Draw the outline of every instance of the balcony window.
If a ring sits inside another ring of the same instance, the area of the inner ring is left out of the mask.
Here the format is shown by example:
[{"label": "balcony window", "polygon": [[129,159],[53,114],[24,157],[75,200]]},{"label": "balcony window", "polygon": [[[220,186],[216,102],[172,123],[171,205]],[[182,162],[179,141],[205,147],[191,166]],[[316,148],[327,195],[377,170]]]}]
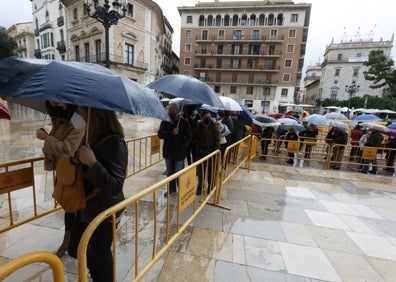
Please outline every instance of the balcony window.
[{"label": "balcony window", "polygon": [[192,24],[192,16],[190,15],[186,17],[186,23],[188,24]]},{"label": "balcony window", "polygon": [[134,65],[134,45],[126,43],[125,44],[124,62],[124,63],[128,65]]},{"label": "balcony window", "polygon": [[298,14],[291,14],[291,18],[290,22],[298,22]]}]

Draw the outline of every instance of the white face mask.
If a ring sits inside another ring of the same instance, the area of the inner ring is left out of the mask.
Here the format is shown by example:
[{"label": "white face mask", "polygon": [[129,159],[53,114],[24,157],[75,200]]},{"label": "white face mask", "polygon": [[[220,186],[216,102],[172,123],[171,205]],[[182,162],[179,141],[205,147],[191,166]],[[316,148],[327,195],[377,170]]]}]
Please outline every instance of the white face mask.
[{"label": "white face mask", "polygon": [[76,112],[75,112],[71,118],[70,120],[72,124],[75,129],[85,129],[86,125],[86,122],[83,117]]}]

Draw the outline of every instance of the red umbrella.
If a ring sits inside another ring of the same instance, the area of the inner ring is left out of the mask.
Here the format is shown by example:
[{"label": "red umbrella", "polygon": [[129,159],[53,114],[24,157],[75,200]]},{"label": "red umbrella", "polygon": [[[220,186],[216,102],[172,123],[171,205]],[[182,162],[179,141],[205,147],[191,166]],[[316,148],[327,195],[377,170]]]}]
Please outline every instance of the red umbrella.
[{"label": "red umbrella", "polygon": [[1,103],[0,104],[0,119],[6,119],[10,120],[11,119],[11,115],[10,112],[6,106]]}]

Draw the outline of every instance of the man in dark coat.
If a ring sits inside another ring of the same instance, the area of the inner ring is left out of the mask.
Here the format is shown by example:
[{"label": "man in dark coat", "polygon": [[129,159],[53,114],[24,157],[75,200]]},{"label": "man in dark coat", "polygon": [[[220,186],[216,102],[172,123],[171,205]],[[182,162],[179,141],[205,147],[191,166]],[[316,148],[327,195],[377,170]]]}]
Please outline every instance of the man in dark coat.
[{"label": "man in dark coat", "polygon": [[[193,133],[192,141],[194,145],[196,151],[194,155],[196,161],[217,150],[220,148],[220,135],[218,127],[211,117],[209,111],[205,110],[200,111],[201,118],[196,127]],[[204,186],[203,180],[204,178],[202,172],[206,170],[204,166],[197,167],[198,181],[197,195],[200,195]],[[207,178],[210,186],[212,179],[210,162],[206,162],[208,163],[208,176]]]},{"label": "man in dark coat", "polygon": [[[379,148],[384,138],[377,130],[371,129],[369,131],[370,133],[368,138],[364,146],[367,147],[372,147]],[[365,159],[363,161],[363,169],[359,172],[366,174],[369,172],[373,174],[376,174],[378,169],[376,155],[373,160]],[[373,170],[369,171],[369,165],[371,161],[372,163],[372,169]]]},{"label": "man in dark coat", "polygon": [[[186,153],[191,141],[192,134],[188,120],[180,116],[179,115],[179,110],[177,104],[170,104],[168,107],[168,114],[170,118],[170,122],[166,121],[162,121],[159,128],[158,132],[158,136],[160,139],[164,139],[163,146],[163,158],[164,156],[167,172],[167,176],[169,176],[184,168],[184,160],[186,157]],[[170,182],[169,187],[169,191],[170,195],[176,193],[176,180]]]}]

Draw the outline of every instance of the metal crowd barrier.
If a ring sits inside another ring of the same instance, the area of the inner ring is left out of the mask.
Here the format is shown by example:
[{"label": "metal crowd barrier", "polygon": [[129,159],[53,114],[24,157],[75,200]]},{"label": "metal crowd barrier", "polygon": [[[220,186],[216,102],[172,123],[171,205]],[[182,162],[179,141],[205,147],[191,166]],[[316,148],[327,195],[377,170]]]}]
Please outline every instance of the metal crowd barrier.
[{"label": "metal crowd barrier", "polygon": [[[9,224],[6,226],[0,226],[0,233],[4,232],[59,210],[61,208],[53,201],[37,201],[37,195],[44,196],[44,189],[53,189],[53,172],[45,172],[43,168],[43,156],[24,160],[5,163],[0,164],[0,197],[7,194],[8,204],[8,215],[0,215],[4,218],[9,218]],[[160,139],[155,135],[151,135],[143,137],[135,138],[126,140],[128,148],[129,160],[128,171],[127,178],[162,161],[162,148]],[[28,189],[32,189],[32,215],[18,221],[14,218],[14,214],[12,193],[22,189]],[[47,181],[47,175],[51,175],[51,181]],[[45,188],[45,185],[51,185],[51,188]],[[36,188],[37,183],[42,184]]]},{"label": "metal crowd barrier", "polygon": [[130,158],[129,163],[127,177],[131,176],[160,162],[163,160],[162,153],[162,148],[161,141],[157,135],[151,135],[149,136],[140,137],[136,138],[128,139],[126,141],[128,148],[128,154]]},{"label": "metal crowd barrier", "polygon": [[21,268],[30,264],[37,263],[46,263],[52,268],[53,276],[53,281],[61,282],[65,281],[64,274],[64,269],[62,261],[54,254],[49,252],[34,252],[23,255],[4,264],[0,268],[0,280],[4,279],[9,275]]},{"label": "metal crowd barrier", "polygon": [[[329,140],[303,137],[305,139],[296,141],[284,140],[285,136],[281,136],[279,139],[269,138],[260,138],[260,144],[257,149],[260,151],[259,156],[273,158],[273,160],[283,160],[290,159],[288,153],[292,153],[293,166],[308,166],[312,160],[323,165],[323,169],[328,169],[335,166],[339,169],[342,165],[361,167],[363,159],[372,160],[375,158],[378,161],[376,166],[385,169],[393,169],[395,164],[388,164],[387,159],[391,152],[396,152],[396,149],[388,148],[387,149],[383,143],[380,147],[362,147],[349,144],[345,145],[333,144],[328,143]],[[268,142],[270,143],[267,154],[261,154],[261,142]]]},{"label": "metal crowd barrier", "polygon": [[[38,193],[37,190],[44,193],[46,178],[46,174],[43,168],[43,157],[37,157],[24,160],[5,163],[0,164],[0,199],[6,196],[8,204],[8,215],[1,215],[2,218],[8,218],[8,225],[0,227],[0,233],[4,232],[54,212],[60,209],[60,207],[56,207],[55,202],[51,201],[46,202],[37,200]],[[12,195],[15,193],[22,192],[21,189],[31,189],[32,200],[31,205],[26,206],[24,212],[20,214],[16,212],[13,206],[14,201]],[[44,185],[40,185],[40,187],[36,187],[36,183],[44,183]],[[31,212],[27,214],[27,212],[31,207]],[[53,185],[51,180],[50,182],[46,184]],[[51,178],[52,180],[52,171],[51,174]]]},{"label": "metal crowd barrier", "polygon": [[[268,157],[278,161],[286,161],[292,158],[294,166],[299,166],[308,165],[312,161],[322,164],[325,169],[325,167],[327,162],[328,154],[330,150],[330,147],[324,140],[313,138],[304,137],[304,141],[298,140],[296,141],[286,140],[284,135],[278,139],[270,138],[261,138],[257,147],[260,153],[258,155],[261,157]],[[269,143],[268,150],[267,154],[262,154],[261,144],[267,142]],[[291,158],[288,153],[293,153]]]},{"label": "metal crowd barrier", "polygon": [[[89,240],[97,227],[107,218],[111,218],[113,233],[113,265],[115,276],[112,281],[117,281],[117,249],[130,242],[134,241],[134,258],[128,275],[139,281],[179,237],[204,207],[207,204],[223,208],[220,204],[220,194],[222,185],[241,167],[250,169],[250,161],[255,155],[258,138],[250,135],[228,147],[224,153],[223,160],[219,150],[205,157],[173,175],[155,184],[134,196],[103,212],[94,219],[88,227],[81,239],[78,251],[78,273],[80,282],[87,281],[87,259],[86,254]],[[159,156],[153,160],[152,156],[160,153],[159,140],[154,140],[155,135],[147,137],[128,140],[128,147],[132,146],[132,154],[137,150],[142,151],[141,155],[133,158],[139,160],[146,167],[153,165],[161,160]],[[150,243],[146,243],[151,241],[151,259],[144,265],[140,263],[140,256],[142,249],[146,249]],[[170,181],[177,181],[178,187],[178,192],[176,200],[169,196],[169,186]],[[137,166],[128,171],[128,177],[142,170],[142,166]],[[161,191],[165,186],[168,194],[163,205],[163,197]],[[119,221],[116,217],[117,212],[124,210],[123,219]],[[16,269],[20,262],[15,260],[10,262],[12,269]],[[197,197],[198,181],[201,185],[201,195]],[[22,257],[27,260],[25,265],[29,264],[29,256]],[[147,148],[134,149],[141,144]],[[176,218],[171,217],[175,212]],[[144,220],[141,224],[142,213]],[[149,137],[151,142],[146,142]],[[118,221],[120,226],[116,227]]]},{"label": "metal crowd barrier", "polygon": [[[134,280],[140,280],[169,248],[189,225],[210,200],[212,205],[216,205],[221,179],[219,174],[221,170],[221,154],[218,150],[167,178],[155,184],[134,196],[108,209],[97,216],[89,225],[82,237],[78,249],[78,275],[81,282],[87,282],[87,254],[88,243],[96,228],[105,220],[110,218],[113,230],[113,263],[114,275],[117,276],[117,250],[123,246],[123,240],[132,243],[134,247],[134,255],[130,262],[130,269],[127,276],[132,276]],[[169,196],[169,185],[170,181],[177,181],[178,191],[176,198]],[[140,263],[141,255],[148,247],[151,251],[150,260],[144,265]],[[117,224],[116,213],[125,209],[126,212],[121,220],[117,239]],[[202,194],[197,196],[197,179],[201,177]],[[164,198],[161,190],[165,187],[168,193],[163,204]],[[129,238],[125,238],[124,234],[130,234]],[[113,281],[117,281],[117,277],[113,277]]]},{"label": "metal crowd barrier", "polygon": [[[113,229],[113,268],[116,276],[117,270],[117,247],[120,247],[120,242],[117,246],[117,237],[116,214],[123,209],[127,209],[124,222],[125,229],[129,226],[131,232],[124,230],[123,233],[129,233],[134,241],[134,259],[130,265],[135,280],[140,280],[170,247],[190,224],[204,207],[207,204],[223,208],[227,208],[219,204],[222,185],[243,165],[250,170],[250,159],[256,155],[257,138],[250,135],[231,145],[226,149],[222,158],[220,151],[216,151],[178,172],[117,205],[103,212],[94,219],[83,234],[78,250],[78,269],[81,282],[86,282],[87,259],[86,254],[89,240],[97,227],[107,218],[111,218]],[[165,211],[159,208],[162,196],[159,190],[166,186],[169,195],[169,183],[175,180],[178,184],[178,190],[177,199],[173,202],[170,196],[166,197]],[[141,249],[148,246],[144,243],[148,237],[152,240],[151,249],[151,259],[144,266],[140,266],[139,255],[142,251]],[[145,226],[140,223],[141,211],[147,209],[146,205],[149,205],[150,217],[144,216]],[[196,194],[198,187],[197,178],[201,178],[202,195],[198,198]],[[147,220],[152,222],[151,229],[148,227]],[[172,211],[176,213],[176,218],[171,218]],[[140,238],[144,226],[144,239]],[[164,244],[157,245],[158,240]],[[117,277],[113,277],[114,282]],[[120,226],[119,230],[124,229]]]}]

